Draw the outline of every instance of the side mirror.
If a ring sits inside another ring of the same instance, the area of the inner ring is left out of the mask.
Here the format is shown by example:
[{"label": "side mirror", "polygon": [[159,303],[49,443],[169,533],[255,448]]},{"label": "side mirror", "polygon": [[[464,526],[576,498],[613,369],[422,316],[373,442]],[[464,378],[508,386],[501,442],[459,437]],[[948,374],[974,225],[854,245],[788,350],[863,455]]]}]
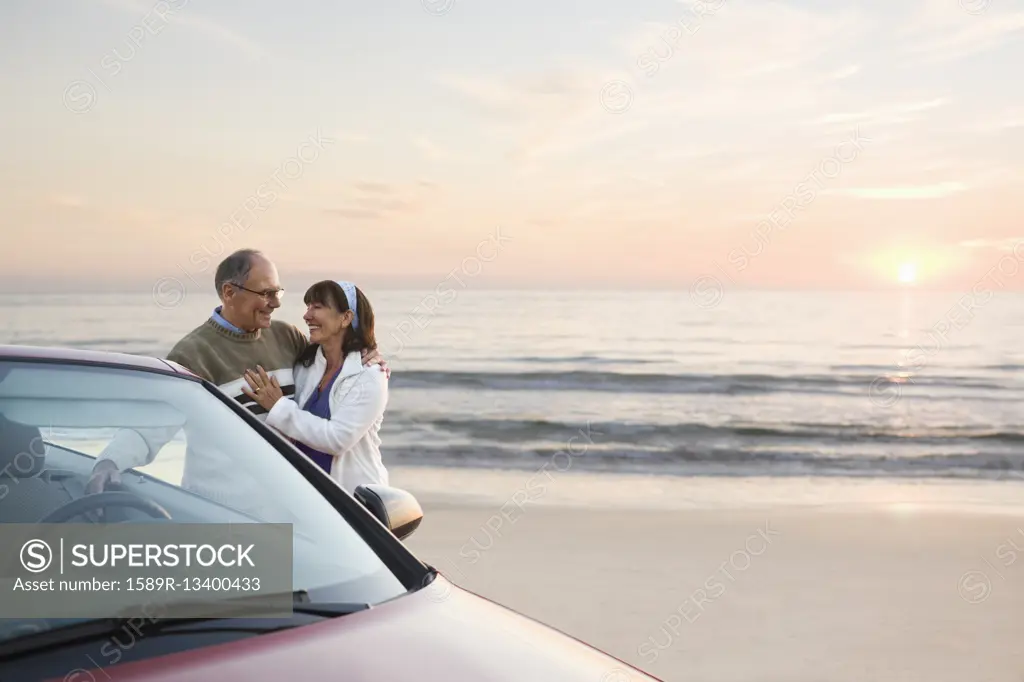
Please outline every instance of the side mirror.
[{"label": "side mirror", "polygon": [[415,497],[406,491],[398,488],[374,484],[358,485],[353,495],[401,541],[417,530],[423,518],[423,511]]}]

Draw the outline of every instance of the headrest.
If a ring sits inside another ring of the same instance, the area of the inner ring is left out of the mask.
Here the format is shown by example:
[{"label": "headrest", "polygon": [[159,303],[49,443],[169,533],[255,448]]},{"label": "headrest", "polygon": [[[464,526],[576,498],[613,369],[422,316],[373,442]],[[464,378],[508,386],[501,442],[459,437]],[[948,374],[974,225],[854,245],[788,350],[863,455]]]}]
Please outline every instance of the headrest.
[{"label": "headrest", "polygon": [[40,431],[37,427],[12,421],[0,413],[0,477],[26,478],[38,475],[45,467],[45,447]]}]

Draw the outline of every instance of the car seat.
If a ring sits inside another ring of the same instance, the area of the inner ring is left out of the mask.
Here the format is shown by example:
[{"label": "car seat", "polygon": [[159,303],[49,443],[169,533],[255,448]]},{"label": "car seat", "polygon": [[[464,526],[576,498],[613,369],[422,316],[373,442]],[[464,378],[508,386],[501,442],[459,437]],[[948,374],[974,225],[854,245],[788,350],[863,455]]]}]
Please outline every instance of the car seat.
[{"label": "car seat", "polygon": [[46,469],[46,447],[39,428],[10,420],[0,413],[0,523],[34,523],[72,499],[72,495],[59,485],[53,485]]}]

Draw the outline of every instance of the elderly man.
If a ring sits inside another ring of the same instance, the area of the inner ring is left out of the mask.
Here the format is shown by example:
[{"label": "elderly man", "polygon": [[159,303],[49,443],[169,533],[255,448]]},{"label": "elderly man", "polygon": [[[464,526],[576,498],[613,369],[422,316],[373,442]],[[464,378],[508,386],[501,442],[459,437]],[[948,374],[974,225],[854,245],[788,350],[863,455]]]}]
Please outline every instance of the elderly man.
[{"label": "elderly man", "polygon": [[[294,393],[292,370],[295,360],[310,341],[292,324],[272,319],[273,312],[279,307],[282,290],[275,265],[260,250],[244,249],[231,254],[220,263],[215,274],[215,285],[222,304],[213,311],[210,317],[176,343],[166,358],[215,384],[223,391],[246,406],[261,420],[265,420],[266,412],[242,393],[245,371],[259,365],[277,379],[286,396]],[[103,491],[110,482],[120,482],[120,471],[149,464],[164,445],[184,426],[187,440],[188,428],[187,424],[163,428],[119,431],[97,459],[87,489],[89,493]],[[223,502],[238,501],[244,497],[237,477],[242,473],[223,465],[221,453],[199,452],[194,443],[188,443],[182,485],[208,498]],[[387,374],[387,367],[376,351],[364,352],[364,364],[379,363]]]}]

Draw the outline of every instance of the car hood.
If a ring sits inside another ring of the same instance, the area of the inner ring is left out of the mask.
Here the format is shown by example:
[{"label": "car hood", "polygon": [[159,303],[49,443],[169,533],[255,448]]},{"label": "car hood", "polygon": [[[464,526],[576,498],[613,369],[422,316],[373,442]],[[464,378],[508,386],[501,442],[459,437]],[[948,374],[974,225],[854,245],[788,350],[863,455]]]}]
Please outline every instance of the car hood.
[{"label": "car hood", "polygon": [[426,680],[465,682],[660,682],[656,679],[571,637],[474,594],[464,591],[440,576],[428,587],[369,610],[295,629],[103,669],[104,678],[116,682],[243,681],[248,682],[278,680],[310,682],[343,679],[347,682],[400,682]]}]

